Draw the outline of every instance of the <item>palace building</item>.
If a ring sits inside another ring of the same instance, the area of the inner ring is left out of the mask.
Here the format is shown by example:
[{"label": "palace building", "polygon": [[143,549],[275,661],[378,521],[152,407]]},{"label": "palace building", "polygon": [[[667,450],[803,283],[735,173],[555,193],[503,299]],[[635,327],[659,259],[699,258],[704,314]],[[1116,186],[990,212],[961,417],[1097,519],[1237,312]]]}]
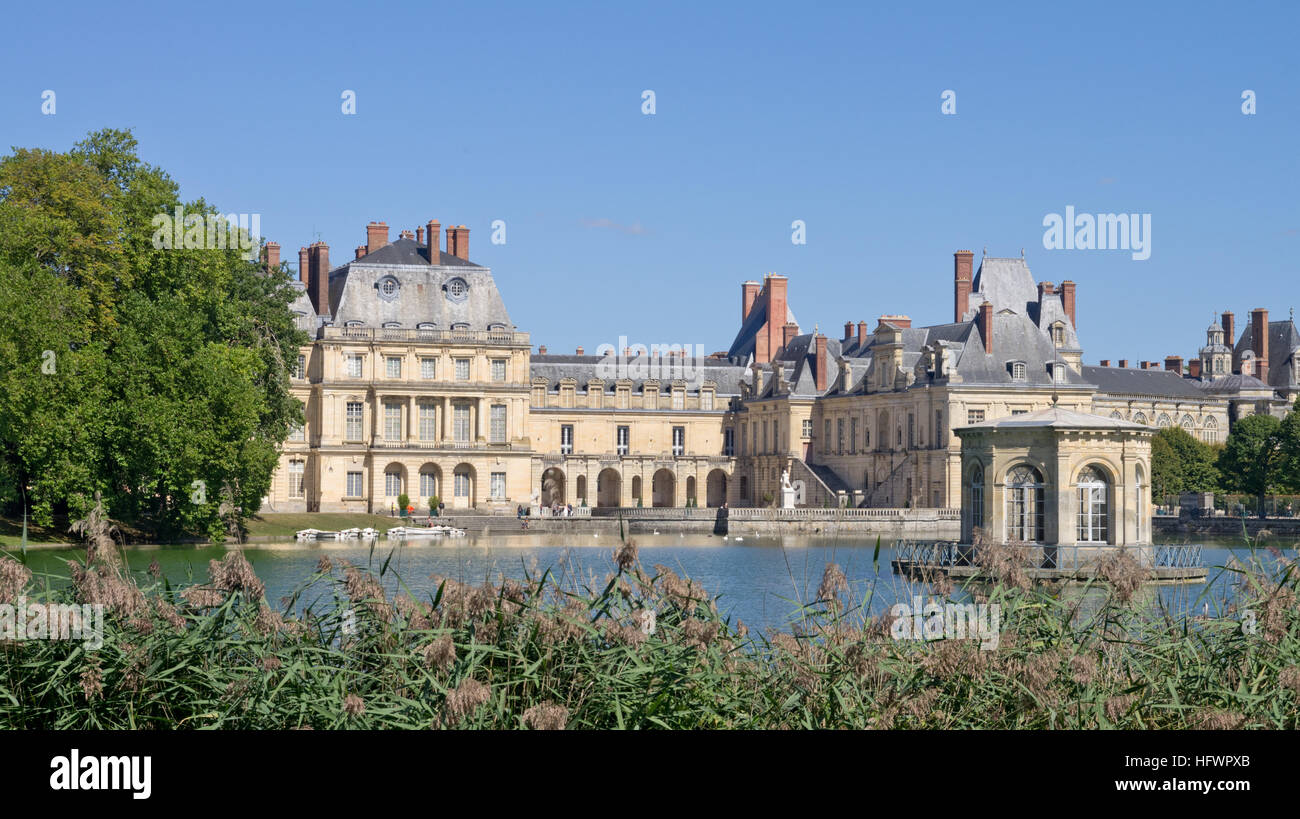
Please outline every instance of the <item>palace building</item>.
[{"label": "palace building", "polygon": [[[1234,418],[1256,411],[1273,411],[1296,386],[1297,333],[1254,314],[1241,343],[1214,337],[1188,374],[1171,358],[1165,367],[1085,366],[1077,328],[1076,283],[1036,282],[1025,259],[954,254],[952,322],[917,328],[905,314],[847,323],[840,338],[801,330],[790,303],[789,280],[780,274],[742,283],[740,327],[728,351],[703,357],[685,351],[621,350],[553,355],[513,324],[489,268],[470,260],[468,227],[429,223],[390,240],[388,224],[371,222],[351,261],[331,267],[328,245],[318,242],[300,251],[293,312],[311,340],[300,351],[290,387],[305,406],[306,425],[286,442],[266,508],[275,511],[390,511],[402,493],[422,512],[435,494],[448,508],[491,510],[558,503],[579,506],[762,506],[779,499],[784,471],[802,487],[800,502],[807,506],[960,507],[963,481],[961,442],[953,430],[1054,409],[1156,428],[1177,424],[1205,441],[1222,440]],[[279,270],[279,246],[268,242],[265,262]],[[1254,382],[1221,380],[1246,365]]]}]

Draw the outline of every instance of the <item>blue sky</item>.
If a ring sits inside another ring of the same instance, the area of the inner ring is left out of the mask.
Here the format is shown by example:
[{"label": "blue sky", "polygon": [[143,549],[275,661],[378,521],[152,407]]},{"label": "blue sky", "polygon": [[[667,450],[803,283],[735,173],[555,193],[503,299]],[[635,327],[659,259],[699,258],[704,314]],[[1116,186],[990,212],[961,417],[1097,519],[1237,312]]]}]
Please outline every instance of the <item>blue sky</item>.
[{"label": "blue sky", "polygon": [[[726,349],[739,323],[740,283],[776,271],[790,276],[791,303],[803,327],[838,335],[844,323],[904,312],[920,324],[951,320],[952,252],[1026,255],[1038,280],[1079,282],[1078,323],[1086,360],[1194,355],[1214,311],[1267,307],[1280,318],[1299,300],[1300,56],[1293,45],[1300,17],[1295,4],[935,4],[646,3],[343,4],[325,1],[299,4],[21,4],[5,10],[7,43],[0,55],[0,144],[64,150],[92,128],[131,127],[147,160],[170,171],[186,198],[204,197],[226,212],[255,212],[292,263],[300,246],[323,238],[336,262],[350,257],[372,219],[410,230],[431,218],[471,227],[471,258],[492,267],[514,321],[553,353],[610,342],[701,344],[708,351]],[[1151,214],[1151,257],[1137,262],[1126,251],[1044,250],[1044,215],[1076,211]],[[357,115],[341,114],[343,90],[356,91]],[[45,88],[57,92],[56,115],[40,113]],[[806,222],[807,244],[791,244],[791,222]],[[1241,113],[1243,89],[1257,93],[1257,114]],[[941,114],[941,93],[956,91],[956,115]],[[492,245],[490,225],[506,222],[506,245]],[[654,116],[641,114],[645,89],[657,95]]]}]

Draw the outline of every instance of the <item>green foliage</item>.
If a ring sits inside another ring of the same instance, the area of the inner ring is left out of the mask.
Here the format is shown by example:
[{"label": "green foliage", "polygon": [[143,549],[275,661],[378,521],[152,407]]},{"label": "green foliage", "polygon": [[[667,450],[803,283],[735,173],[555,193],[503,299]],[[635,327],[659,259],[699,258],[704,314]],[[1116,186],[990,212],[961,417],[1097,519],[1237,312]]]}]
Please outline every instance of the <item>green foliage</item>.
[{"label": "green foliage", "polygon": [[237,250],[169,250],[153,248],[151,217],[182,206],[189,215],[216,212],[204,202],[181,203],[175,183],[162,171],[140,161],[130,132],[107,130],[94,133],[67,153],[20,149],[0,160],[0,312],[7,320],[0,334],[0,507],[13,514],[25,486],[35,522],[48,527],[57,513],[80,518],[99,491],[110,514],[161,538],[187,533],[223,536],[260,505],[290,427],[302,421],[301,405],[289,392],[287,366],[306,339],[294,326],[287,307],[294,294],[285,277],[264,275]]},{"label": "green foliage", "polygon": [[1253,495],[1262,501],[1265,496],[1280,486],[1283,481],[1284,458],[1281,436],[1281,422],[1272,415],[1252,415],[1237,421],[1218,460],[1218,468],[1222,476],[1221,483],[1227,491]]},{"label": "green foliage", "polygon": [[1219,484],[1219,476],[1216,461],[1219,453],[1214,446],[1200,441],[1180,427],[1167,427],[1160,430],[1152,438],[1152,488],[1156,497],[1180,494],[1184,492],[1215,492]]}]

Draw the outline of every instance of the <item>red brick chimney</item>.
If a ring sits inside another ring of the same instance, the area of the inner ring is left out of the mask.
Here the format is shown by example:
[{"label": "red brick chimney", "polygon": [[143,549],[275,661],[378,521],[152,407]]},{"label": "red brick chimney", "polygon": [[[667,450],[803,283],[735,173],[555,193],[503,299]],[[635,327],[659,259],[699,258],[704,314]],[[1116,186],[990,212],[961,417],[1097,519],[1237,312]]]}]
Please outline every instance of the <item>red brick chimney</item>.
[{"label": "red brick chimney", "polygon": [[868,333],[868,324],[864,321],[860,321],[857,326],[857,337],[858,349],[861,350],[865,345]]},{"label": "red brick chimney", "polygon": [[544,345],[540,345],[538,349],[538,355],[547,355],[547,347]]},{"label": "red brick chimney", "polygon": [[1140,362],[1140,369],[1145,370],[1153,369],[1155,366],[1155,362],[1145,361]]},{"label": "red brick chimney", "polygon": [[880,316],[880,321],[899,328],[911,328],[911,318],[905,315],[895,315],[888,314]]},{"label": "red brick chimney", "polygon": [[367,254],[372,253],[388,245],[389,243],[389,230],[386,222],[372,222],[367,225]]},{"label": "red brick chimney", "polygon": [[305,284],[309,284],[309,253],[307,247],[302,247],[299,252],[299,280]]},{"label": "red brick chimney", "polygon": [[1258,308],[1251,311],[1251,326],[1252,334],[1251,347],[1256,357],[1256,371],[1255,375],[1258,379],[1267,383],[1269,366],[1269,337],[1268,330],[1269,324],[1268,309]]},{"label": "red brick chimney", "polygon": [[1235,330],[1235,320],[1234,313],[1230,311],[1225,311],[1221,316],[1221,325],[1223,328],[1225,336],[1225,344],[1231,348],[1235,348],[1236,343]]},{"label": "red brick chimney", "polygon": [[799,328],[797,323],[789,322],[783,325],[782,348],[783,350],[787,348],[793,340],[799,333]]},{"label": "red brick chimney", "polygon": [[966,313],[969,308],[969,296],[971,291],[972,279],[973,252],[968,250],[960,250],[954,253],[954,323],[963,321]]},{"label": "red brick chimney", "polygon": [[323,242],[316,242],[308,247],[308,266],[309,272],[308,291],[314,307],[318,315],[326,315],[330,313],[329,304],[329,274],[330,270],[328,245]]},{"label": "red brick chimney", "polygon": [[1183,358],[1180,356],[1166,356],[1164,364],[1166,370],[1178,373],[1180,376],[1183,375]]},{"label": "red brick chimney", "polygon": [[1128,359],[1120,359],[1118,362],[1118,367],[1123,368],[1128,368]]},{"label": "red brick chimney", "polygon": [[354,260],[359,259],[365,255],[366,255],[366,245],[356,246],[354,253],[355,253]]},{"label": "red brick chimney", "polygon": [[828,364],[827,357],[827,339],[824,335],[819,333],[815,338],[816,348],[815,371],[816,385],[819,393],[824,392],[827,387]]},{"label": "red brick chimney", "polygon": [[580,346],[579,345],[576,349],[576,355],[579,356],[583,356],[584,354],[584,347]]},{"label": "red brick chimney", "polygon": [[854,325],[852,321],[847,321],[844,326],[844,334],[842,342],[846,344],[852,339],[854,331]]},{"label": "red brick chimney", "polygon": [[1194,378],[1199,378],[1201,374],[1202,364],[1201,359],[1195,358],[1188,361],[1188,375]]},{"label": "red brick chimney", "polygon": [[787,313],[788,278],[778,274],[770,274],[764,278],[767,301],[767,324],[762,332],[767,335],[767,349],[769,357],[760,361],[766,364],[782,342]]},{"label": "red brick chimney", "polygon": [[978,328],[983,339],[984,347],[986,354],[991,354],[993,350],[993,305],[989,302],[985,301],[980,305],[978,317]]},{"label": "red brick chimney", "polygon": [[424,244],[425,242],[424,236],[425,232],[425,227],[416,227],[415,232],[416,240],[417,244]]},{"label": "red brick chimney", "polygon": [[265,246],[266,268],[268,272],[277,270],[280,264],[281,248],[279,244],[275,242],[267,242]]},{"label": "red brick chimney", "polygon": [[748,317],[760,290],[760,286],[757,282],[751,281],[742,282],[742,324]]},{"label": "red brick chimney", "polygon": [[1111,363],[1109,359],[1104,359],[1099,362],[1100,367],[1110,367]]},{"label": "red brick chimney", "polygon": [[1076,307],[1076,285],[1073,281],[1067,280],[1061,283],[1061,294],[1063,309],[1069,318],[1072,325],[1077,328]]},{"label": "red brick chimney", "polygon": [[769,363],[772,357],[772,352],[769,346],[769,337],[765,328],[760,328],[755,340],[755,346],[754,359],[756,363]]},{"label": "red brick chimney", "polygon": [[436,220],[430,220],[427,224],[426,238],[430,262],[431,266],[440,264],[441,246],[441,228],[440,223]]},{"label": "red brick chimney", "polygon": [[409,230],[402,230],[399,234],[399,238],[404,239],[414,239],[415,237],[414,233]]},{"label": "red brick chimney", "polygon": [[448,252],[464,260],[469,260],[469,228],[461,224],[460,226],[448,227]]},{"label": "red brick chimney", "polygon": [[1053,282],[1040,282],[1038,285],[1038,299],[1041,305],[1044,295],[1053,295],[1055,291]]}]

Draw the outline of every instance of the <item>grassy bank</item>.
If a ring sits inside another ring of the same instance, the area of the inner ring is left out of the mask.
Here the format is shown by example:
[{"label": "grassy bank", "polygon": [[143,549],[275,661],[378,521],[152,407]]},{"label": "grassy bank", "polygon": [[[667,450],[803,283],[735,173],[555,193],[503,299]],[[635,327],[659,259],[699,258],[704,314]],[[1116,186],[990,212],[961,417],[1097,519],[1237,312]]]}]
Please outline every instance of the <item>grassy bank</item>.
[{"label": "grassy bank", "polygon": [[[323,559],[294,595],[280,601],[265,601],[262,584],[238,551],[210,564],[208,581],[182,588],[142,572],[139,581],[120,571],[112,550],[91,549],[87,563],[70,563],[66,600],[107,605],[104,648],[89,652],[80,642],[40,640],[0,643],[0,726],[11,728],[1193,728],[1300,728],[1300,619],[1293,562],[1238,566],[1240,611],[1183,621],[1131,602],[1142,571],[1127,557],[1106,568],[1105,601],[1081,611],[1079,599],[1027,581],[1013,552],[991,552],[987,568],[999,581],[971,591],[977,600],[1001,606],[998,646],[985,652],[973,640],[894,640],[897,624],[889,615],[869,617],[835,565],[827,566],[820,589],[792,630],[759,635],[723,618],[705,590],[663,566],[643,567],[631,541],[612,554],[608,577],[592,588],[561,572],[474,587],[443,579],[428,599],[386,595],[378,579],[390,573],[384,549],[367,568]],[[0,559],[0,602],[46,597],[44,582],[13,560]],[[300,612],[299,600],[323,600]],[[939,600],[952,591],[937,581]]]},{"label": "grassy bank", "polygon": [[[70,539],[62,527],[53,527],[47,528],[35,526],[29,519],[27,538],[29,544],[59,544],[69,542]],[[23,526],[21,518],[16,519],[5,517],[0,517],[0,548],[17,550],[21,544]]]},{"label": "grassy bank", "polygon": [[373,528],[382,533],[391,528],[404,525],[400,518],[359,513],[263,513],[249,518],[246,523],[247,535],[251,537],[293,537],[297,531],[310,528],[333,531],[355,528]]}]

